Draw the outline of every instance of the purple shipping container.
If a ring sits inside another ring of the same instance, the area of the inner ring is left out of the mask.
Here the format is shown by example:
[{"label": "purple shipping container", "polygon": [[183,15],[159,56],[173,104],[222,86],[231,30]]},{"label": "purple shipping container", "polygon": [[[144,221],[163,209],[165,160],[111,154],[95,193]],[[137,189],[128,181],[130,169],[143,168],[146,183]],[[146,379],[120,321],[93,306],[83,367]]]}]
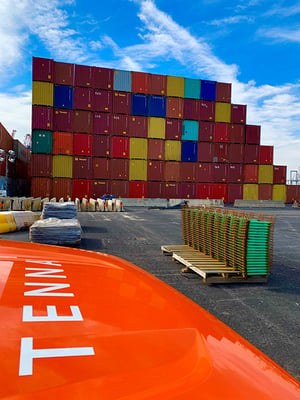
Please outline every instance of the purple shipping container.
[{"label": "purple shipping container", "polygon": [[111,186],[112,188],[111,181],[109,180],[92,180],[92,196],[94,199],[101,198],[103,195],[112,193],[112,191]]},{"label": "purple shipping container", "polygon": [[148,181],[163,181],[164,179],[164,163],[163,161],[155,160],[149,160],[147,164],[147,177]]},{"label": "purple shipping container", "polygon": [[198,163],[196,167],[196,182],[205,183],[207,182],[208,183],[213,181],[213,164],[211,163]]},{"label": "purple shipping container", "polygon": [[115,92],[117,91],[113,92],[113,112],[116,114],[125,114],[130,115],[131,113],[131,93],[125,92]]},{"label": "purple shipping container", "polygon": [[100,112],[104,112],[111,113],[113,108],[112,101],[112,93],[111,91],[96,89],[94,91],[93,107],[93,111]]},{"label": "purple shipping container", "polygon": [[242,105],[232,104],[231,107],[231,123],[234,124],[246,124],[246,105]]},{"label": "purple shipping container", "polygon": [[164,186],[165,195],[166,199],[173,199],[180,198],[180,188],[179,183],[173,182],[166,182]]},{"label": "purple shipping container", "polygon": [[99,113],[93,113],[93,133],[96,134],[103,134],[107,135],[112,133],[112,116],[111,114]]},{"label": "purple shipping container", "polygon": [[228,166],[227,164],[220,164],[214,163],[212,169],[213,167],[213,182],[218,183],[225,183],[227,182]]},{"label": "purple shipping container", "polygon": [[73,86],[74,84],[74,64],[64,63],[60,62],[56,62],[54,61],[53,69],[54,77],[54,84]]},{"label": "purple shipping container", "polygon": [[81,65],[75,65],[75,76],[74,83],[75,81],[75,86],[84,87],[92,87],[93,83],[93,67],[89,66]]},{"label": "purple shipping container", "polygon": [[230,142],[233,143],[245,143],[245,126],[241,124],[231,124],[230,127]]},{"label": "purple shipping container", "polygon": [[57,109],[55,109],[53,117],[53,130],[56,131],[69,132],[73,132],[73,121],[74,119],[73,114],[73,110]]},{"label": "purple shipping container", "polygon": [[53,108],[51,107],[39,106],[33,106],[32,109],[32,129],[53,130]]},{"label": "purple shipping container", "polygon": [[110,151],[111,143],[110,136],[108,135],[93,135],[93,156],[96,157],[110,157]]},{"label": "purple shipping container", "polygon": [[200,100],[199,102],[200,120],[201,121],[209,121],[213,122],[215,119],[215,102],[209,101]]},{"label": "purple shipping container", "polygon": [[113,81],[114,71],[111,69],[97,67],[93,67],[93,87],[99,89],[113,90]]},{"label": "purple shipping container", "polygon": [[121,136],[128,135],[128,124],[129,126],[128,119],[129,119],[128,115],[117,114],[113,114],[115,115],[112,115],[112,134],[117,136],[119,135]]},{"label": "purple shipping container", "polygon": [[73,156],[73,178],[76,179],[82,178],[91,179],[92,177],[92,159],[91,157],[81,156]]},{"label": "purple shipping container", "polygon": [[162,182],[156,182],[148,181],[147,184],[147,197],[150,198],[166,198],[165,193],[165,184]]},{"label": "purple shipping container", "polygon": [[274,164],[273,169],[273,184],[285,184],[286,182],[287,170],[287,166],[275,166]]},{"label": "purple shipping container", "polygon": [[229,182],[228,187],[228,202],[230,203],[234,203],[235,200],[243,199],[243,185],[241,184],[230,184]]},{"label": "purple shipping container", "polygon": [[196,184],[193,182],[183,182],[179,184],[180,198],[185,199],[195,199],[196,197]]},{"label": "purple shipping container", "polygon": [[232,163],[243,163],[244,159],[244,145],[239,143],[230,143],[229,146],[229,162]]},{"label": "purple shipping container", "polygon": [[247,164],[258,164],[259,158],[259,145],[245,144],[244,151],[244,163]]},{"label": "purple shipping container", "polygon": [[113,180],[128,180],[129,178],[129,159],[111,159],[110,178]]},{"label": "purple shipping container", "polygon": [[199,142],[198,147],[198,161],[201,162],[212,162],[213,160],[213,143],[205,142]]},{"label": "purple shipping container", "polygon": [[93,165],[92,163],[93,177],[95,179],[110,179],[110,159],[108,158],[93,157]]},{"label": "purple shipping container", "polygon": [[53,82],[53,67],[54,63],[52,59],[33,57],[32,62],[32,80],[35,81]]},{"label": "purple shipping container", "polygon": [[90,88],[76,87],[74,89],[74,109],[79,109],[92,111],[93,109],[93,104],[94,94],[93,89]]},{"label": "purple shipping container", "polygon": [[214,140],[215,124],[214,122],[210,122],[200,121],[199,124],[199,141],[204,142],[213,142]]},{"label": "purple shipping container", "polygon": [[200,105],[199,101],[195,99],[185,98],[184,101],[184,105],[183,118],[189,120],[199,120],[200,118]]},{"label": "purple shipping container", "polygon": [[115,180],[111,182],[111,193],[117,197],[124,198],[128,198],[129,196],[129,181],[119,181]]},{"label": "purple shipping container", "polygon": [[129,116],[128,123],[128,134],[130,137],[134,137],[147,138],[148,134],[148,118],[143,116]]},{"label": "purple shipping container", "polygon": [[182,120],[178,119],[166,119],[165,130],[165,135],[167,140],[181,140],[182,134]]},{"label": "purple shipping container", "polygon": [[227,170],[227,182],[230,183],[243,183],[243,165],[241,164],[229,164]]},{"label": "purple shipping container", "polygon": [[93,113],[88,111],[76,110],[73,113],[74,118],[73,125],[73,130],[74,132],[83,133],[92,133],[93,131]]},{"label": "purple shipping container", "polygon": [[48,154],[32,154],[31,165],[31,173],[32,177],[52,177],[52,155]]},{"label": "purple shipping container", "polygon": [[246,134],[246,138],[245,142],[248,144],[260,144],[260,140],[261,128],[260,126],[252,125],[246,125],[246,129],[245,130]]},{"label": "purple shipping container", "polygon": [[193,181],[193,183],[196,179],[196,169],[198,165],[198,163],[192,162],[181,162],[181,181],[184,182],[188,182]]}]

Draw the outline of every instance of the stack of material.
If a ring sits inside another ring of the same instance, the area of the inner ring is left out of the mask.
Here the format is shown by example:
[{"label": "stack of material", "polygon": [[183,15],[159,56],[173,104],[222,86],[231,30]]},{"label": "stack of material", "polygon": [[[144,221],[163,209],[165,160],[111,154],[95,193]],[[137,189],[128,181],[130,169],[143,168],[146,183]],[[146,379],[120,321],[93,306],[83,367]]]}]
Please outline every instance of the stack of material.
[{"label": "stack of material", "polygon": [[60,202],[56,203],[52,202],[49,202],[45,204],[43,209],[41,218],[44,219],[50,218],[67,219],[73,219],[77,217],[77,213],[75,205],[75,203],[71,201],[67,201],[69,202]]},{"label": "stack of material", "polygon": [[265,275],[270,273],[270,259],[269,242],[271,231],[271,223],[267,221],[250,220],[249,225],[247,247],[247,275]]},{"label": "stack of material", "polygon": [[29,236],[31,242],[48,244],[61,245],[79,245],[81,238],[81,225],[77,219],[68,219],[49,218],[37,221],[31,226]]}]

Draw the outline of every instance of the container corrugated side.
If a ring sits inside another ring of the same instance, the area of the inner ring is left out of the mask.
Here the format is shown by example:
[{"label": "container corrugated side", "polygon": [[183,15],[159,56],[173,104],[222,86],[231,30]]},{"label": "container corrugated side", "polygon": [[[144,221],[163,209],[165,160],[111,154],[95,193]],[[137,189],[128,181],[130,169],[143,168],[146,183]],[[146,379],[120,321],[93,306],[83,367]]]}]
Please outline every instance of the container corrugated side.
[{"label": "container corrugated side", "polygon": [[272,200],[277,201],[282,201],[286,202],[287,197],[286,190],[286,185],[274,184],[273,187]]},{"label": "container corrugated side", "polygon": [[259,172],[258,179],[258,183],[263,184],[263,183],[268,184],[272,184],[273,182],[273,166],[271,165],[259,165]]},{"label": "container corrugated side", "polygon": [[244,184],[243,187],[243,200],[258,200],[258,184]]},{"label": "container corrugated side", "polygon": [[131,73],[130,71],[118,70],[114,70],[114,90],[118,91],[131,92],[132,86],[132,80]]},{"label": "container corrugated side", "polygon": [[230,123],[231,121],[231,104],[229,103],[216,102],[215,111],[215,122],[221,122]]},{"label": "container corrugated side", "polygon": [[61,177],[62,178],[72,178],[73,176],[73,158],[72,156],[60,155],[53,155],[52,166],[52,172],[53,178]]},{"label": "container corrugated side", "polygon": [[145,160],[130,160],[129,169],[129,180],[132,181],[147,181],[147,161]]},{"label": "container corrugated side", "polygon": [[185,98],[196,99],[200,99],[201,86],[201,82],[200,79],[195,79],[185,78],[184,81],[184,96]]},{"label": "container corrugated side", "polygon": [[148,155],[148,143],[147,139],[143,138],[130,138],[130,159],[142,159],[146,160]]},{"label": "container corrugated side", "polygon": [[150,138],[165,139],[165,119],[161,118],[153,117],[149,117],[148,120],[148,137]]},{"label": "container corrugated side", "polygon": [[171,76],[167,76],[167,96],[174,97],[179,97],[184,98],[184,79],[183,77]]},{"label": "container corrugated side", "polygon": [[165,161],[181,161],[181,141],[173,140],[166,140],[165,143]]},{"label": "container corrugated side", "polygon": [[65,201],[72,197],[72,179],[66,178],[54,178],[52,181],[52,192],[51,197],[55,197],[57,199],[64,198]]},{"label": "container corrugated side", "polygon": [[47,82],[32,81],[32,104],[34,105],[53,106],[53,101],[54,87],[53,83]]},{"label": "container corrugated side", "polygon": [[52,133],[51,131],[41,130],[33,130],[32,133],[32,153],[38,153],[51,154],[52,152]]}]

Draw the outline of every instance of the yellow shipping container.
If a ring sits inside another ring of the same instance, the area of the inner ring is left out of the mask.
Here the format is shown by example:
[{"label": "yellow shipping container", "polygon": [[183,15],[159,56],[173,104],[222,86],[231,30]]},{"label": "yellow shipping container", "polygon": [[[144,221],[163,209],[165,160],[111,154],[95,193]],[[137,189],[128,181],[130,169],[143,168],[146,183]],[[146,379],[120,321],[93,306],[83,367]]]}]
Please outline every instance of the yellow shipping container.
[{"label": "yellow shipping container", "polygon": [[32,84],[32,104],[35,105],[53,106],[53,83],[45,82],[33,81]]},{"label": "yellow shipping container", "polygon": [[244,184],[243,187],[243,200],[258,200],[259,194],[259,188],[258,184]]},{"label": "yellow shipping container", "polygon": [[148,144],[147,139],[143,138],[130,138],[130,159],[141,159],[145,160],[147,159],[148,151]]},{"label": "yellow shipping container", "polygon": [[52,166],[52,174],[53,178],[59,177],[64,178],[72,178],[73,170],[73,157],[71,156],[59,155],[53,155]]},{"label": "yellow shipping container", "polygon": [[215,121],[218,122],[223,122],[230,123],[231,121],[231,104],[229,103],[216,102],[215,113]]},{"label": "yellow shipping container", "polygon": [[263,184],[273,184],[273,165],[259,165],[259,172],[258,183]]},{"label": "yellow shipping container", "polygon": [[167,76],[167,96],[174,97],[179,97],[184,98],[184,78],[180,77],[172,76]]},{"label": "yellow shipping container", "polygon": [[129,176],[129,180],[132,181],[147,181],[147,161],[145,160],[130,160]]},{"label": "yellow shipping container", "polygon": [[166,140],[165,143],[165,161],[181,161],[181,141],[173,140]]},{"label": "yellow shipping container", "polygon": [[286,185],[282,184],[276,184],[274,185],[273,186],[273,190],[272,199],[275,201],[282,201],[286,202]]},{"label": "yellow shipping container", "polygon": [[148,137],[151,138],[165,139],[165,120],[164,118],[150,117],[148,119]]}]

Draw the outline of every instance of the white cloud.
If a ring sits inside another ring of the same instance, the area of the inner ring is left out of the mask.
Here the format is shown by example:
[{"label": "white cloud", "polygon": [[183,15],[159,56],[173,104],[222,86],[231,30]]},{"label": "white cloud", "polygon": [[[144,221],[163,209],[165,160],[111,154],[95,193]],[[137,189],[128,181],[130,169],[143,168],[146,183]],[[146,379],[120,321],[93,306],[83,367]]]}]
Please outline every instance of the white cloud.
[{"label": "white cloud", "polygon": [[217,19],[210,21],[207,22],[208,25],[219,26],[226,25],[230,25],[239,23],[245,21],[249,22],[253,22],[254,20],[254,19],[247,16],[239,15],[235,15],[237,16],[233,16],[221,19]]},{"label": "white cloud", "polygon": [[288,41],[293,42],[300,43],[300,28],[298,29],[275,28],[274,28],[269,28],[271,29],[259,29],[257,33],[262,36],[275,39],[277,41]]},{"label": "white cloud", "polygon": [[275,7],[268,11],[265,15],[279,15],[283,17],[288,17],[300,13],[300,2],[297,3],[292,6],[288,7]]}]

